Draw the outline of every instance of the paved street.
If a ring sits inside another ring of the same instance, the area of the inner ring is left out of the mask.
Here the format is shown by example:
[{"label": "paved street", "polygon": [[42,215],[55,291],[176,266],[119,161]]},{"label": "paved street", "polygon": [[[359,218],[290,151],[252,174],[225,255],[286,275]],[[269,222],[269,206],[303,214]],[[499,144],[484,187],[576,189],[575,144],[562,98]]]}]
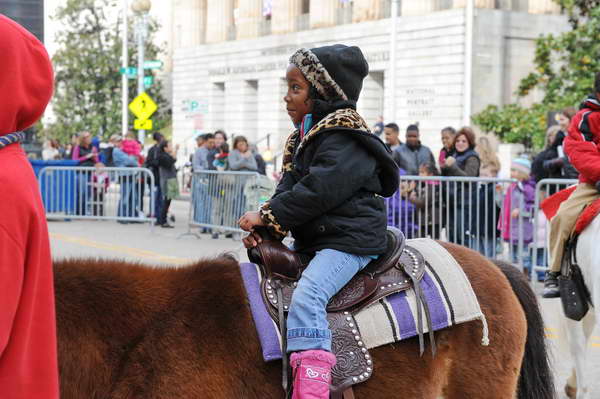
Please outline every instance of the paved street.
[{"label": "paved street", "polygon": [[[177,266],[184,265],[200,258],[213,256],[225,252],[233,253],[241,260],[247,260],[241,241],[222,238],[214,239],[205,234],[198,237],[183,234],[187,232],[187,202],[175,201],[172,206],[176,220],[174,229],[151,228],[147,225],[137,224],[121,225],[111,221],[50,221],[49,225],[53,254],[55,258],[72,257],[103,257],[124,259],[136,262],[141,262],[158,266]],[[564,399],[563,387],[570,371],[571,359],[565,342],[566,332],[562,317],[562,310],[559,300],[540,300],[547,326],[546,331],[552,350],[552,356],[559,394],[559,398]],[[594,360],[595,367],[588,372],[595,376],[600,375],[600,333],[595,331],[593,341],[589,348],[590,353]],[[600,392],[600,381],[597,380],[595,388]],[[536,284],[536,290],[540,290],[540,286]]]},{"label": "paved street", "polygon": [[242,260],[247,259],[240,240],[225,239],[221,234],[221,239],[212,239],[210,235],[198,234],[198,229],[193,230],[194,235],[188,235],[187,221],[188,203],[181,201],[173,201],[171,209],[176,218],[174,229],[166,229],[159,227],[151,227],[147,224],[132,224],[122,225],[112,221],[48,221],[54,258],[75,257],[101,257],[116,258],[142,262],[155,265],[184,265],[198,259],[217,255],[224,252],[234,253]]}]

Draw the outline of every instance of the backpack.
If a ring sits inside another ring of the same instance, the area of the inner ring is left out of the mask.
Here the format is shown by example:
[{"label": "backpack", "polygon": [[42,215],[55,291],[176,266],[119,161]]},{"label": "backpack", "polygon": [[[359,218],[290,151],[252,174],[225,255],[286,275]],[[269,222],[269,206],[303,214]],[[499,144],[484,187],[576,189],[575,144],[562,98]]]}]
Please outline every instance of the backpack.
[{"label": "backpack", "polygon": [[104,163],[106,167],[113,167],[115,166],[113,157],[113,153],[114,147],[109,147],[103,150],[104,161]]}]

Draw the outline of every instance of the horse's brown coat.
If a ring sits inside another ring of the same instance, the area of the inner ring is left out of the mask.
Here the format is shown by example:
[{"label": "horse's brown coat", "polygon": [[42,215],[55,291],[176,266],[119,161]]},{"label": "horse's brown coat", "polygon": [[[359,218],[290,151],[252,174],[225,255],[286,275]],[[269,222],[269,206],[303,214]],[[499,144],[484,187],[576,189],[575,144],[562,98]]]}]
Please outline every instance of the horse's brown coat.
[{"label": "horse's brown coat", "polygon": [[[128,264],[118,261],[77,260],[56,262],[55,269],[61,386],[63,399],[100,398],[121,398],[166,399],[170,398],[253,399],[281,399],[283,395],[280,385],[280,366],[278,362],[264,363],[236,262],[227,256],[178,269],[156,268]],[[373,349],[375,369],[371,380],[355,387],[356,398],[435,399],[444,392],[445,399],[506,399],[514,397],[526,338],[526,322],[522,308],[504,276],[495,266],[475,252],[450,244],[444,244],[463,267],[477,295],[490,328],[490,347],[481,346],[481,324],[477,322],[466,323],[437,333],[439,352],[433,360],[428,353],[420,359],[417,340],[412,339],[402,343]]]}]

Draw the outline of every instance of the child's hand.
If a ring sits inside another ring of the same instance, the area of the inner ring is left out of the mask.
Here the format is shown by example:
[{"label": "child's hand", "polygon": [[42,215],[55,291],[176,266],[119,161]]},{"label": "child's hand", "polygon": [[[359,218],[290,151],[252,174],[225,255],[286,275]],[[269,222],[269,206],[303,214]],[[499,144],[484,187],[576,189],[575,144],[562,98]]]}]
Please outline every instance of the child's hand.
[{"label": "child's hand", "polygon": [[252,231],[254,226],[263,226],[264,224],[260,215],[259,211],[255,211],[251,212],[247,212],[239,219],[238,223],[240,227],[245,231]]},{"label": "child's hand", "polygon": [[412,191],[414,192],[411,192],[409,196],[409,200],[412,202],[415,202],[417,200],[417,196],[416,192]]},{"label": "child's hand", "polygon": [[511,217],[513,218],[517,218],[519,217],[519,213],[520,213],[518,208],[514,209],[513,209],[511,213]]},{"label": "child's hand", "polygon": [[255,232],[251,232],[248,236],[244,237],[242,240],[243,243],[245,248],[249,249],[255,247],[260,243],[262,242],[262,238],[257,234]]}]

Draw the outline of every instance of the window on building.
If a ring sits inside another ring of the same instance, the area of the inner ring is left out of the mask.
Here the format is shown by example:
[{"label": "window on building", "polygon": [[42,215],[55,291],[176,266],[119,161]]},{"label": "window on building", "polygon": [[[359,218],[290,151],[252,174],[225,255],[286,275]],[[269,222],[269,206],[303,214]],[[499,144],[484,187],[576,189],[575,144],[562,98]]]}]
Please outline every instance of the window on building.
[{"label": "window on building", "polygon": [[244,97],[243,102],[243,117],[245,134],[250,141],[255,141],[258,136],[258,80],[246,80],[243,93]]},{"label": "window on building", "polygon": [[302,3],[302,14],[308,14],[310,11],[310,0],[303,0]]}]

